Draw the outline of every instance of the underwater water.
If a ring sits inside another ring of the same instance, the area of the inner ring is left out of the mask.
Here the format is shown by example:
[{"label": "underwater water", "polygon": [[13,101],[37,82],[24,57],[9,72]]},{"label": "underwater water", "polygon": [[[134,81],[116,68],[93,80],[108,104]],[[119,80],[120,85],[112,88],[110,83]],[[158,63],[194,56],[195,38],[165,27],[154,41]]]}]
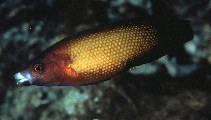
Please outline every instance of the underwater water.
[{"label": "underwater water", "polygon": [[[207,0],[202,1],[186,0],[187,1],[175,0],[171,1],[165,0],[161,1],[157,0],[76,0],[48,0],[44,1],[40,0],[1,0],[0,3],[0,120],[98,120],[159,120],[163,119],[168,120],[207,120],[211,119],[211,26],[211,1]],[[151,15],[162,18],[174,17],[172,18],[186,19],[191,21],[191,26],[194,32],[194,38],[184,45],[184,49],[174,56],[167,55],[151,63],[146,64],[130,69],[129,71],[114,77],[110,80],[92,85],[84,86],[49,87],[31,86],[18,86],[14,78],[14,74],[19,71],[32,59],[53,44],[69,35],[73,34],[99,26],[106,23],[138,17],[147,15]]]}]

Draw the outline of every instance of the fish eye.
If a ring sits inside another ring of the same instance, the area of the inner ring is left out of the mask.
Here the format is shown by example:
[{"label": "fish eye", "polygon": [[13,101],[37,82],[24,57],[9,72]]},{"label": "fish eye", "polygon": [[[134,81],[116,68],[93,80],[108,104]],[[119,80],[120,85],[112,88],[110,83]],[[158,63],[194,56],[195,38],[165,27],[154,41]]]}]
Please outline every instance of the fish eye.
[{"label": "fish eye", "polygon": [[43,68],[42,64],[35,64],[34,67],[34,71],[40,74],[43,72]]}]

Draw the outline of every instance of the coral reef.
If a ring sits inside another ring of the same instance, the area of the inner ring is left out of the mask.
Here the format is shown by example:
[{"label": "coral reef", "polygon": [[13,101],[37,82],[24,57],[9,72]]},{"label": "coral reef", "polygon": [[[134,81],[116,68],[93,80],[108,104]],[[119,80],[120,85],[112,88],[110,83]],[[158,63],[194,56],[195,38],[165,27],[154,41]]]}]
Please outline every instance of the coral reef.
[{"label": "coral reef", "polygon": [[[210,21],[211,1],[207,0],[201,1],[188,0],[184,1],[180,0],[174,0],[170,1],[166,0],[161,1],[157,0],[59,0],[15,0],[2,0],[0,3],[0,98],[0,120],[59,120],[57,119],[65,120],[125,120],[163,120],[191,120],[200,119],[207,120],[211,119],[211,97],[210,93],[211,87],[211,30]],[[92,85],[77,87],[72,86],[64,87],[41,87],[37,86],[23,87],[17,86],[13,77],[14,73],[18,71],[28,63],[33,58],[41,53],[44,49],[68,35],[94,27],[99,26],[105,23],[130,18],[144,16],[147,15],[152,15],[163,18],[168,17],[190,20],[194,31],[194,39],[186,44],[180,54],[172,56],[168,55],[154,62],[133,68],[127,72],[111,79],[111,80]]]}]

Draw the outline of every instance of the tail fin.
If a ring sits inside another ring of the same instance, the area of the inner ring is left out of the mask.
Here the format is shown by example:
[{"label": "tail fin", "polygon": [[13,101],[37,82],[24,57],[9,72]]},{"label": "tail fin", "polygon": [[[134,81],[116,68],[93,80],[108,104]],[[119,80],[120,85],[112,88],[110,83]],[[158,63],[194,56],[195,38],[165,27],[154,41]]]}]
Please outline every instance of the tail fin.
[{"label": "tail fin", "polygon": [[186,20],[173,20],[175,21],[171,21],[167,22],[170,24],[165,24],[164,31],[162,32],[165,32],[165,36],[167,40],[167,44],[169,47],[168,53],[172,55],[176,54],[181,52],[183,48],[183,44],[193,39],[193,33],[192,29],[190,25],[190,21]]},{"label": "tail fin", "polygon": [[169,31],[169,36],[168,41],[170,45],[170,48],[167,52],[170,58],[172,57],[176,57],[179,64],[189,64],[191,61],[189,56],[186,52],[184,48],[184,43],[185,43],[193,39],[193,32],[190,23],[190,21],[186,20],[180,20],[172,24],[173,29]]}]

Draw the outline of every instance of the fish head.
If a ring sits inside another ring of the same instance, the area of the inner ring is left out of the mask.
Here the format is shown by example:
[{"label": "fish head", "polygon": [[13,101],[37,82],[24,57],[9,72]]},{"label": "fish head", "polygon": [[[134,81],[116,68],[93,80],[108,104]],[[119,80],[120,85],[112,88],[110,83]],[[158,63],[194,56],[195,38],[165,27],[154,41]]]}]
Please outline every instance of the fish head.
[{"label": "fish head", "polygon": [[59,57],[55,55],[51,56],[47,56],[42,59],[36,59],[28,65],[26,66],[24,70],[17,73],[14,76],[18,85],[28,86],[29,85],[47,86],[64,85],[62,84],[66,85],[66,80],[71,81],[76,74],[72,68],[71,67],[67,67],[66,62],[67,64],[67,59],[63,57]]},{"label": "fish head", "polygon": [[25,67],[24,70],[19,72],[14,75],[15,79],[16,79],[16,83],[19,85],[23,85],[26,86],[31,85],[38,81],[42,81],[40,80],[46,76],[44,71],[45,71],[44,63],[43,65],[42,62],[35,62],[32,64],[30,64]]}]

